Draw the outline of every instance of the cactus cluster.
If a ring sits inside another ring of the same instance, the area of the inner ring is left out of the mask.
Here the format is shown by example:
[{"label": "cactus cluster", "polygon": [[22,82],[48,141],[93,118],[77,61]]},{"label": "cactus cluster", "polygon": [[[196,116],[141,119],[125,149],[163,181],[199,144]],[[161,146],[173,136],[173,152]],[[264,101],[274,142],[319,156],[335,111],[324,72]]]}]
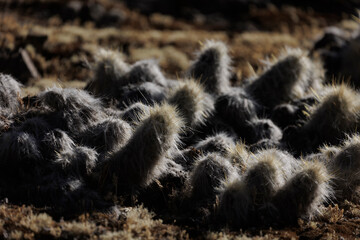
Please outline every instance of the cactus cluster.
[{"label": "cactus cluster", "polygon": [[302,50],[287,49],[274,62],[269,62],[262,73],[236,86],[229,84],[232,74],[231,61],[226,45],[220,42],[207,41],[190,67],[183,75],[183,79],[174,80],[165,78],[155,61],[143,60],[130,65],[120,53],[109,50],[100,50],[95,57],[93,77],[84,90],[52,88],[33,96],[21,98],[20,85],[9,75],[0,75],[1,114],[0,157],[0,195],[15,203],[28,203],[37,206],[48,206],[51,212],[60,216],[71,215],[90,210],[109,211],[117,204],[129,204],[142,203],[161,216],[178,220],[191,219],[204,226],[242,228],[257,226],[282,226],[296,223],[298,218],[309,218],[319,215],[324,205],[332,202],[356,198],[356,191],[360,184],[359,173],[360,137],[356,135],[360,119],[360,94],[346,85],[328,86],[323,83],[323,78],[317,64]]},{"label": "cactus cluster", "polygon": [[324,67],[326,68],[326,74],[331,81],[341,81],[345,80],[358,89],[360,86],[360,71],[357,63],[360,56],[360,34],[358,25],[355,25],[355,28],[349,29],[332,26],[325,29],[324,35],[315,43],[313,48],[320,56],[324,63]]}]

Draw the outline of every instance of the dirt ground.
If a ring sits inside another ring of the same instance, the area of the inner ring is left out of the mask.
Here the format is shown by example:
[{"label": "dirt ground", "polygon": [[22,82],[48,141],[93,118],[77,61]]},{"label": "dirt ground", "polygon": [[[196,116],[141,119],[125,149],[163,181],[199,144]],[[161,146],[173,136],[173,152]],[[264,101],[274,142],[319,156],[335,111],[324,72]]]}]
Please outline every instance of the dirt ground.
[{"label": "dirt ground", "polygon": [[[307,6],[295,6],[272,4],[247,4],[247,10],[242,12],[238,19],[192,11],[188,15],[176,16],[156,13],[152,10],[142,13],[134,8],[130,9],[122,2],[110,0],[86,1],[34,0],[12,1],[0,0],[0,72],[11,74],[24,84],[24,95],[32,95],[54,85],[69,87],[83,88],[91,77],[93,56],[100,47],[118,49],[124,53],[128,62],[132,63],[142,59],[156,58],[164,74],[170,78],[180,78],[195,56],[195,52],[206,39],[223,40],[229,47],[236,75],[231,79],[235,85],[260,71],[263,65],[262,60],[272,57],[286,47],[298,47],[310,50],[317,38],[321,37],[326,27],[336,25],[350,32],[358,27],[358,23],[352,18],[352,13],[331,11],[320,12]],[[51,238],[72,239],[116,239],[120,238],[173,239],[275,239],[351,239],[360,238],[360,203],[348,202],[328,206],[324,216],[309,222],[299,219],[298,226],[284,229],[250,229],[235,231],[224,229],[220,232],[213,232],[209,230],[162,220],[141,206],[131,207],[119,206],[120,217],[99,213],[84,214],[75,219],[54,219],[46,213],[46,209],[37,209],[31,206],[16,206],[3,199],[0,208],[0,238],[23,239],[47,239]]]}]

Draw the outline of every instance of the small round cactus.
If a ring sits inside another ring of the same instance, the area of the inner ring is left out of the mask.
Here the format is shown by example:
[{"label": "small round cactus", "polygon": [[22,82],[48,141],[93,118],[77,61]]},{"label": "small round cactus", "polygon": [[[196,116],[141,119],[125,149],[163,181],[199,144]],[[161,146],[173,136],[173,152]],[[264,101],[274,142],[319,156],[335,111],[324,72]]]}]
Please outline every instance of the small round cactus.
[{"label": "small round cactus", "polygon": [[200,141],[194,145],[195,149],[196,149],[204,153],[208,153],[215,152],[222,155],[227,156],[230,149],[234,147],[235,144],[233,139],[226,134],[224,133],[218,133],[218,134],[208,137],[204,140]]},{"label": "small round cactus", "polygon": [[127,85],[123,87],[117,91],[118,96],[115,96],[116,100],[118,101],[117,108],[124,109],[128,106],[132,104],[137,102],[141,102],[147,105],[153,105],[162,102],[166,98],[165,89],[161,86],[152,82],[146,82],[139,84],[133,84]]},{"label": "small round cactus", "polygon": [[121,81],[123,85],[131,84],[135,84],[147,82],[151,82],[159,85],[163,87],[167,85],[166,79],[165,78],[161,72],[159,67],[158,66],[156,61],[152,60],[143,60],[137,62],[131,66],[129,71],[122,77]]},{"label": "small round cactus", "polygon": [[115,95],[116,88],[121,82],[121,78],[125,73],[129,71],[130,67],[126,64],[124,60],[124,56],[119,52],[107,49],[101,49],[94,55],[95,61],[94,72],[94,76],[87,86],[86,89],[96,95],[100,96]]},{"label": "small round cactus", "polygon": [[175,147],[178,140],[178,135],[181,129],[182,121],[174,107],[167,104],[163,104],[150,109],[149,115],[144,115],[134,133],[124,147],[110,156],[104,164],[101,177],[101,181],[108,181],[112,182],[115,177],[117,179],[116,184],[120,186],[143,186],[148,184],[153,180],[156,175],[164,166],[164,159],[168,151]]},{"label": "small round cactus", "polygon": [[330,178],[331,178],[324,165],[318,162],[314,162],[310,163],[304,163],[300,168],[278,192],[274,196],[271,202],[272,207],[275,207],[276,211],[275,210],[276,215],[269,216],[269,221],[272,221],[272,218],[278,218],[278,221],[282,224],[296,223],[297,219],[305,216],[310,218],[318,214],[321,210],[321,204],[329,200],[332,195],[330,184]]},{"label": "small round cactus", "polygon": [[257,118],[257,114],[259,106],[243,89],[239,88],[233,88],[225,93],[218,96],[215,105],[216,111],[223,120],[228,123],[232,125],[238,125],[239,130],[247,122]]},{"label": "small round cactus", "polygon": [[144,104],[140,102],[136,102],[127,107],[121,114],[121,118],[127,122],[132,125],[140,121],[141,116],[144,114],[149,114],[150,108],[149,106]]},{"label": "small round cactus", "polygon": [[78,141],[84,145],[88,146],[92,148],[97,148],[98,152],[105,153],[110,152],[121,148],[129,139],[132,133],[132,127],[126,122],[118,119],[118,120],[113,119],[109,119],[100,122],[94,125],[88,127],[85,131],[80,133],[77,137]]},{"label": "small round cactus", "polygon": [[96,151],[86,147],[78,147],[78,146],[71,149],[63,151],[57,154],[56,160],[53,162],[58,165],[65,171],[72,175],[83,177],[90,175],[95,168],[97,164],[98,154]]},{"label": "small round cactus", "polygon": [[333,178],[335,193],[338,200],[344,199],[353,200],[357,198],[357,191],[360,185],[359,170],[360,172],[360,138],[358,134],[350,136],[340,146],[336,148],[332,147],[333,150],[330,155],[328,148],[326,153],[323,149],[323,154],[329,153],[325,156],[327,157],[326,162],[328,168],[333,174],[334,180]]},{"label": "small round cactus", "polygon": [[330,184],[330,177],[324,165],[318,162],[304,163],[299,163],[287,154],[276,150],[266,150],[255,155],[253,160],[249,162],[242,178],[234,181],[224,188],[220,198],[220,203],[217,211],[220,218],[223,222],[231,227],[237,228],[242,227],[272,225],[284,225],[295,224],[299,217],[311,217],[320,213],[322,203],[326,202],[332,195]]},{"label": "small round cactus", "polygon": [[228,90],[230,85],[229,81],[231,76],[231,71],[230,66],[231,60],[228,54],[227,48],[225,44],[221,42],[211,41],[207,41],[203,46],[196,59],[188,71],[187,76],[192,78],[199,79],[202,84],[204,84],[204,89],[208,92],[216,95]]},{"label": "small round cactus", "polygon": [[192,128],[202,123],[204,123],[204,119],[208,116],[213,109],[212,108],[213,104],[210,97],[204,92],[203,88],[200,84],[195,81],[191,79],[187,79],[179,84],[170,94],[167,101],[177,107],[183,118],[185,122],[188,127]]},{"label": "small round cactus", "polygon": [[[309,153],[314,152],[325,143],[327,144],[334,145],[339,144],[346,135],[356,131],[358,125],[360,110],[360,99],[358,93],[344,84],[332,87],[331,87],[325,92],[323,96],[319,96],[321,102],[309,110],[309,117],[302,127],[284,133],[283,141],[290,146],[290,148],[298,152]],[[302,149],[296,149],[300,147]]]},{"label": "small round cactus", "polygon": [[285,102],[303,97],[310,92],[311,88],[318,89],[321,85],[321,78],[314,73],[313,64],[311,60],[306,55],[308,54],[298,49],[286,49],[275,63],[269,65],[263,74],[258,78],[254,80],[246,86],[246,90],[262,105],[269,108],[272,108],[277,105]]},{"label": "small round cactus", "polygon": [[227,181],[231,181],[239,177],[238,176],[236,169],[232,166],[228,160],[215,153],[211,153],[198,159],[190,175],[190,180],[191,191],[190,195],[191,199],[198,201],[209,199],[214,200],[222,184]]},{"label": "small round cactus", "polygon": [[4,74],[0,73],[0,96],[1,100],[0,104],[1,108],[1,112],[5,111],[6,110],[10,112],[8,113],[15,113],[18,108],[20,103],[19,100],[21,96],[21,84],[9,75]]},{"label": "small round cactus", "polygon": [[74,141],[69,137],[67,133],[59,129],[54,129],[54,130],[47,132],[44,136],[41,141],[41,147],[43,150],[44,155],[51,159],[57,156],[58,153],[63,152],[70,152],[75,146],[76,145]]},{"label": "small round cactus", "polygon": [[45,114],[44,116],[53,127],[68,131],[71,136],[75,136],[80,132],[85,130],[89,126],[107,116],[104,112],[102,104],[100,100],[93,97],[85,91],[74,89],[63,89],[54,87],[43,92],[38,95],[38,101],[43,110],[37,114],[41,116]]}]

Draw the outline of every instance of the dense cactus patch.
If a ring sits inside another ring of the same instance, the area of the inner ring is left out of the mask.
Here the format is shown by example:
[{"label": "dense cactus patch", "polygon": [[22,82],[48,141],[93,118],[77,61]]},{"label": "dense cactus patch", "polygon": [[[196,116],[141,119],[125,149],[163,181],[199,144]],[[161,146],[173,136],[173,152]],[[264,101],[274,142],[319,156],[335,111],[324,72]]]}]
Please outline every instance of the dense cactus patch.
[{"label": "dense cactus patch", "polygon": [[[268,65],[261,75],[246,81],[240,86],[231,86],[230,79],[232,68],[226,45],[220,42],[207,41],[182,79],[172,80],[165,77],[155,62],[142,60],[131,65],[125,62],[120,53],[110,50],[100,50],[95,62],[94,73],[85,90],[51,88],[37,94],[26,107],[20,96],[20,84],[9,75],[0,75],[1,86],[6,86],[2,92],[2,117],[7,123],[0,136],[1,172],[1,196],[13,203],[26,203],[46,208],[55,216],[71,216],[90,211],[112,212],[121,199],[123,206],[131,206],[134,198],[160,216],[165,214],[168,219],[191,219],[201,226],[216,229],[226,226],[236,229],[258,226],[283,226],[296,225],[299,218],[308,219],[321,216],[322,210],[329,204],[346,199],[354,199],[360,182],[356,178],[360,170],[356,162],[358,157],[359,93],[346,85],[327,86],[324,82],[324,77],[308,54],[298,49],[288,49],[277,59]],[[286,113],[295,103],[307,109],[306,118],[299,114]],[[277,112],[285,103],[290,105],[281,112]],[[355,134],[342,144],[348,134]],[[321,149],[326,144],[334,146]],[[327,149],[333,149],[333,154],[329,154]],[[275,123],[271,120],[276,113]],[[161,188],[154,188],[157,183]],[[280,127],[275,124],[281,122]]]},{"label": "dense cactus patch", "polygon": [[[232,27],[228,32],[218,31],[227,21],[207,25],[213,16],[204,15],[193,23],[156,13],[145,17],[112,0],[51,2],[39,6],[58,7],[45,9],[43,15],[35,16],[25,9],[38,0],[31,0],[17,4],[5,4],[8,11],[0,21],[6,23],[0,30],[0,127],[0,238],[34,239],[43,238],[86,238],[101,239],[146,238],[206,239],[259,237],[264,239],[302,237],[311,238],[360,236],[358,228],[359,220],[359,101],[357,65],[359,36],[353,21],[341,21],[342,29],[334,27],[325,30],[325,34],[314,42],[315,37],[328,24],[338,19],[325,17],[320,21],[319,13],[274,6],[263,6],[248,13],[252,20]],[[25,25],[12,24],[14,19],[32,19]],[[43,26],[44,15],[61,13],[45,21],[49,25]],[[82,13],[81,18],[74,20],[76,10]],[[267,19],[280,18],[280,25]],[[74,11],[71,19],[65,19],[68,12]],[[107,24],[118,27],[101,28]],[[253,21],[252,31],[246,30]],[[23,16],[11,15],[22,11]]]}]

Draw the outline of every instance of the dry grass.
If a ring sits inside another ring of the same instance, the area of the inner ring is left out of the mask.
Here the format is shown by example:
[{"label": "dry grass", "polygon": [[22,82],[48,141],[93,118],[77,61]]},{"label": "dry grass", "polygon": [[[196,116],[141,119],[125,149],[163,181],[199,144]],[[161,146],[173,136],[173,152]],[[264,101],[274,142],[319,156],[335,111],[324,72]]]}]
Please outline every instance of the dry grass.
[{"label": "dry grass", "polygon": [[[140,59],[153,58],[158,60],[161,67],[168,76],[174,78],[185,70],[194,58],[194,50],[199,49],[202,42],[208,39],[221,40],[229,46],[233,60],[233,66],[239,78],[243,79],[249,77],[253,73],[252,67],[256,70],[262,67],[260,60],[278,53],[286,46],[308,48],[314,39],[321,34],[328,20],[323,17],[318,17],[313,13],[291,8],[273,9],[269,11],[253,9],[249,14],[268,31],[239,32],[209,29],[205,23],[203,25],[179,20],[159,14],[154,14],[147,18],[133,11],[129,11],[122,5],[109,0],[100,1],[108,8],[115,6],[125,11],[127,19],[120,29],[115,27],[97,28],[90,22],[82,25],[76,20],[65,24],[55,17],[46,20],[20,14],[16,11],[8,11],[4,13],[4,17],[0,20],[1,29],[0,40],[1,48],[15,51],[25,41],[26,48],[43,78],[49,78],[60,79],[64,82],[75,80],[87,80],[90,76],[90,70],[83,67],[87,61],[92,62],[92,57],[99,46],[124,51],[127,55],[127,60],[132,63]],[[32,39],[43,38],[43,43]]]},{"label": "dry grass", "polygon": [[[113,216],[96,213],[92,215],[86,214],[80,216],[74,220],[55,220],[46,213],[40,213],[41,211],[28,206],[18,206],[3,204],[0,207],[0,237],[12,239],[35,239],[44,238],[48,239],[59,238],[71,239],[75,238],[86,239],[159,239],[163,238],[170,239],[188,239],[189,235],[183,230],[176,226],[163,224],[161,220],[153,220],[154,215],[141,206],[132,208],[123,209],[119,209],[123,216],[119,220]],[[100,218],[105,220],[101,225]]]}]

